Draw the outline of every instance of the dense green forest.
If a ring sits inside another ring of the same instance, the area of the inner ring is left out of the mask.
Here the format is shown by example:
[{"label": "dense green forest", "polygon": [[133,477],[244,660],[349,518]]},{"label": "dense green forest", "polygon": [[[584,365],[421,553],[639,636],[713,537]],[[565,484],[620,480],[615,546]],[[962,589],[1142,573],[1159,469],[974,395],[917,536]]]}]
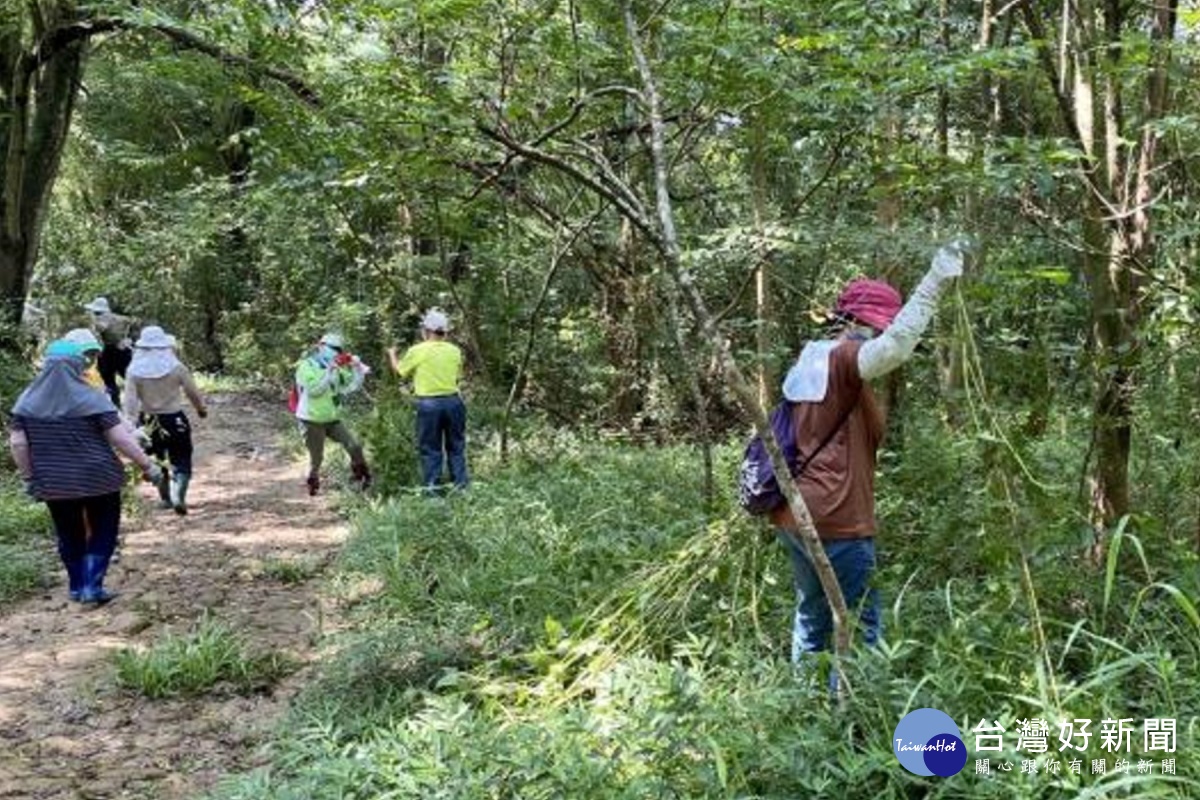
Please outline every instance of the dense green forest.
[{"label": "dense green forest", "polygon": [[[378,476],[371,498],[343,501],[356,532],[325,578],[334,593],[377,582],[278,731],[269,767],[225,780],[218,798],[1200,797],[1200,274],[1200,204],[1191,198],[1200,164],[1200,5],[1176,0],[232,0],[223,3],[12,0],[0,6],[0,294],[4,315],[0,391],[5,415],[47,340],[86,321],[80,304],[103,294],[124,314],[170,328],[193,366],[282,399],[295,361],[326,330],[338,330],[376,371],[352,413]],[[768,528],[736,507],[735,467],[754,422],[778,401],[780,378],[851,277],[881,276],[908,293],[942,241],[965,234],[971,254],[914,359],[875,388],[890,412],[876,485],[884,642],[849,652],[840,697],[790,665],[791,568]],[[447,308],[467,358],[472,492],[436,503],[418,497],[410,402],[384,368],[386,347],[410,345],[428,307]],[[1010,731],[988,774],[977,773],[977,748],[956,778],[918,778],[896,764],[889,737],[908,710],[945,710],[972,743],[981,718]],[[0,598],[27,593],[43,569],[25,540],[42,521],[5,464],[0,532]],[[1080,774],[1021,771],[1016,721],[1048,719],[1054,755],[1058,720],[1092,720],[1096,737]],[[1176,721],[1175,773],[1138,769],[1143,719]],[[1101,720],[1136,719],[1131,770],[1098,748]]]}]

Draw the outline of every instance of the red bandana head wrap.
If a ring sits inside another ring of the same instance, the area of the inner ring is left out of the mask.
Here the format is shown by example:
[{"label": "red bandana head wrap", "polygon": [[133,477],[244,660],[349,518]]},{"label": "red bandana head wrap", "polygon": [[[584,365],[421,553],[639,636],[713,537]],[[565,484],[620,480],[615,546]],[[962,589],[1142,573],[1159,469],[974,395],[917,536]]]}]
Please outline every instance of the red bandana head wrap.
[{"label": "red bandana head wrap", "polygon": [[892,322],[901,309],[902,301],[900,293],[887,283],[878,280],[859,278],[848,284],[839,297],[836,306],[836,311],[850,316],[860,322],[880,331],[885,330]]}]

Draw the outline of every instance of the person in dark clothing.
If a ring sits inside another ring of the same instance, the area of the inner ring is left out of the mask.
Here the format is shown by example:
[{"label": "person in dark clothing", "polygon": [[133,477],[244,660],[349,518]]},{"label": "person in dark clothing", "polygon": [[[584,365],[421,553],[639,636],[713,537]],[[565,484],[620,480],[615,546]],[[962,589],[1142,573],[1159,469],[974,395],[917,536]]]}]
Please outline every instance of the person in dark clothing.
[{"label": "person in dark clothing", "polygon": [[131,338],[133,325],[131,318],[113,312],[107,298],[99,296],[83,307],[91,313],[91,325],[103,346],[97,362],[97,366],[109,396],[114,406],[120,406],[120,387],[118,383],[118,377],[123,380],[133,355]]}]

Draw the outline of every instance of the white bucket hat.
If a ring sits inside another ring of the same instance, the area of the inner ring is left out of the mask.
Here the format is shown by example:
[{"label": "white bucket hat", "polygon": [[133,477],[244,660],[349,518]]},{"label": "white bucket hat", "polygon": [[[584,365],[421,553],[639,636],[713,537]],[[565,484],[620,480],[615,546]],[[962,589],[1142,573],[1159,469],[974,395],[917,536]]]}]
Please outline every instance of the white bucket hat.
[{"label": "white bucket hat", "polygon": [[135,347],[146,349],[168,349],[174,347],[176,343],[174,337],[169,335],[159,326],[152,325],[143,328],[139,337],[135,344]]},{"label": "white bucket hat", "polygon": [[445,313],[438,309],[434,308],[428,310],[424,316],[422,322],[422,327],[426,330],[434,332],[447,332],[450,327],[449,319]]},{"label": "white bucket hat", "polygon": [[111,312],[111,308],[107,297],[99,296],[89,303],[85,304],[83,308],[94,313],[106,314]]},{"label": "white bucket hat", "polygon": [[103,349],[101,344],[93,333],[89,330],[85,328],[77,328],[69,331],[62,336],[61,340],[77,346],[81,352],[98,351]]}]

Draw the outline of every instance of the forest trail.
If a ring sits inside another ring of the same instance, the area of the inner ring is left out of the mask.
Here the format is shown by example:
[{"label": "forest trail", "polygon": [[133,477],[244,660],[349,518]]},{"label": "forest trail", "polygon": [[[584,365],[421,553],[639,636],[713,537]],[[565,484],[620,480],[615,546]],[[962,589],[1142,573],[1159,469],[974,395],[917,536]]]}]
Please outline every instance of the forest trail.
[{"label": "forest trail", "polygon": [[[149,484],[139,486],[141,513],[125,519],[121,560],[111,568],[107,585],[122,595],[106,607],[88,610],[67,601],[64,575],[59,567],[53,588],[0,613],[0,799],[182,798],[198,796],[229,772],[251,768],[265,761],[259,743],[304,681],[307,666],[315,662],[320,636],[330,630],[336,611],[319,593],[319,579],[284,584],[263,571],[272,561],[325,565],[346,537],[347,525],[330,509],[327,497],[308,498],[303,483],[304,468],[290,456],[278,427],[283,407],[243,393],[210,396],[210,417],[193,421],[197,459],[187,518],[155,508],[156,495]],[[153,644],[167,634],[189,632],[206,611],[242,636],[253,653],[282,652],[299,663],[300,669],[267,692],[250,696],[208,695],[190,699],[151,700],[117,689],[112,655],[121,648]]]}]

